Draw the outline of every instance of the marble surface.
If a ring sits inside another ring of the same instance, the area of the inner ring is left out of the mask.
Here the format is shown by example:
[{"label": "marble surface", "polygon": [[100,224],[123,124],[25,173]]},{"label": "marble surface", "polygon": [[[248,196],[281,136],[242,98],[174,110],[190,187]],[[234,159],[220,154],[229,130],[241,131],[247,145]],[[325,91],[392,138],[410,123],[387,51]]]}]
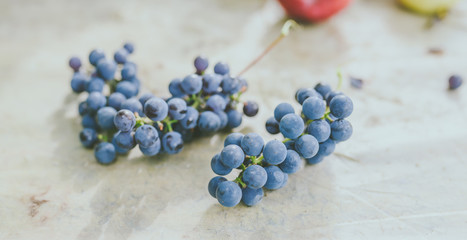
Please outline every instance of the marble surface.
[{"label": "marble surface", "polygon": [[[225,133],[203,138],[186,146],[182,154],[146,159],[137,150],[108,167],[96,164],[92,152],[81,147],[77,136],[81,128],[76,109],[81,96],[72,95],[69,85],[71,73],[66,64],[72,53],[84,58],[93,47],[102,47],[109,53],[129,39],[137,45],[133,60],[139,64],[144,88],[162,96],[167,95],[168,81],[192,71],[192,58],[203,52],[213,61],[226,60],[237,73],[277,35],[284,20],[283,11],[274,0],[124,1],[0,1],[0,217],[0,239],[348,239],[467,239],[467,127],[467,86],[451,93],[446,90],[448,76],[456,72],[467,78],[467,2],[460,2],[447,19],[430,30],[424,30],[425,18],[398,9],[391,0],[357,0],[339,16],[319,25],[310,25],[294,32],[246,75],[251,88],[244,97],[260,102],[261,110],[257,117],[245,120],[238,132],[256,131],[271,140],[262,125],[277,104],[283,101],[293,102],[293,94],[298,87],[312,86],[321,80],[336,85],[335,69],[340,68],[345,76],[353,76],[365,79],[364,90],[354,90],[346,81],[342,89],[354,99],[355,111],[351,118],[355,133],[349,141],[338,145],[336,152],[319,165],[305,167],[298,173],[290,176],[288,185],[281,190],[268,192],[259,206],[223,208],[207,193],[207,182],[214,176],[209,167],[210,158],[221,149]],[[434,47],[443,49],[444,54],[436,55],[427,52]]]}]

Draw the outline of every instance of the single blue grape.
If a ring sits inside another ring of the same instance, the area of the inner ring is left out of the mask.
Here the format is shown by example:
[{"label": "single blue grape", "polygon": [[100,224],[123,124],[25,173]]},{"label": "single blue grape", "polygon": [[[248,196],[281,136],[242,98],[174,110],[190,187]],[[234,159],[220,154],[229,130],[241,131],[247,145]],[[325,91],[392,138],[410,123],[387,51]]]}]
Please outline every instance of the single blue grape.
[{"label": "single blue grape", "polygon": [[144,106],[144,112],[147,117],[154,121],[161,121],[167,117],[168,113],[168,106],[166,102],[162,99],[161,98],[153,97],[146,101],[145,105]]},{"label": "single blue grape", "polygon": [[182,81],[180,79],[176,78],[171,81],[169,85],[169,91],[172,95],[174,97],[182,97],[186,95],[186,94],[182,88],[181,85]]},{"label": "single blue grape", "polygon": [[229,65],[227,63],[223,62],[218,62],[214,67],[214,71],[216,74],[225,75],[229,73],[230,71]]},{"label": "single blue grape", "polygon": [[315,120],[307,126],[307,133],[315,137],[320,143],[325,141],[329,138],[331,133],[331,129],[329,123],[325,120],[321,119],[319,120]]},{"label": "single blue grape", "polygon": [[88,97],[86,101],[87,102],[88,110],[93,113],[97,112],[99,109],[105,106],[107,101],[105,97],[102,93],[98,92],[91,92]]},{"label": "single blue grape", "polygon": [[284,144],[288,150],[295,150],[295,140],[289,140],[285,142],[284,143]]},{"label": "single blue grape", "polygon": [[319,93],[322,97],[323,100],[325,96],[331,91],[332,91],[332,89],[330,85],[321,83],[317,83],[319,84],[315,85],[314,90]]},{"label": "single blue grape", "polygon": [[123,47],[127,50],[129,54],[133,53],[134,51],[134,44],[128,42],[126,43],[125,43]]},{"label": "single blue grape", "polygon": [[138,88],[132,83],[128,81],[121,81],[116,85],[116,89],[115,91],[123,94],[126,98],[130,98],[136,96],[138,93]]},{"label": "single blue grape", "polygon": [[99,75],[106,81],[114,79],[114,76],[117,69],[117,64],[113,61],[112,61],[104,58],[99,60],[96,67]]},{"label": "single blue grape", "polygon": [[280,103],[279,106],[278,104],[274,110],[274,117],[278,123],[279,122],[280,122],[283,117],[288,114],[293,113],[295,112],[293,106],[288,103]]},{"label": "single blue grape", "polygon": [[123,132],[127,132],[132,130],[136,123],[136,120],[134,115],[131,111],[124,109],[119,111],[118,110],[117,114],[114,119],[114,123],[117,128],[118,129]]},{"label": "single blue grape", "polygon": [[182,150],[184,146],[182,137],[180,133],[173,131],[171,132],[169,132],[163,136],[162,141],[162,145],[165,151],[169,154],[174,154],[178,153]]},{"label": "single blue grape", "polygon": [[110,130],[114,128],[114,117],[116,116],[117,112],[114,108],[110,107],[103,107],[99,109],[97,113],[97,121],[101,129],[106,130]]},{"label": "single blue grape", "polygon": [[91,128],[97,130],[99,129],[98,123],[92,115],[88,113],[88,114],[83,115],[81,123],[84,128]]},{"label": "single blue grape", "polygon": [[279,167],[283,172],[288,174],[292,174],[296,172],[300,169],[301,163],[301,158],[299,154],[296,151],[292,150],[287,150],[287,155],[285,159],[279,166]]},{"label": "single blue grape", "polygon": [[121,71],[121,75],[122,79],[130,79],[135,77],[136,75],[136,69],[134,65],[126,63],[127,64],[124,64],[122,69]]},{"label": "single blue grape", "polygon": [[304,124],[303,119],[299,116],[295,114],[286,114],[281,120],[279,124],[279,128],[281,133],[283,134],[285,138],[295,139],[299,137],[303,132],[305,127]]},{"label": "single blue grape", "polygon": [[248,167],[247,167],[245,171],[243,173],[243,178],[242,176],[243,181],[247,186],[249,188],[254,189],[258,189],[263,187],[266,183],[267,179],[267,175],[266,170],[262,167],[258,165],[252,165]]},{"label": "single blue grape", "polygon": [[317,154],[317,153],[319,149],[319,144],[315,137],[312,136],[308,134],[306,134],[298,138],[295,142],[295,149],[299,154],[305,158],[310,158]]},{"label": "single blue grape", "polygon": [[461,76],[457,75],[453,75],[449,78],[448,83],[449,81],[449,89],[452,90],[456,89],[462,85],[463,80]]},{"label": "single blue grape", "polygon": [[183,119],[180,120],[180,122],[181,126],[185,129],[192,129],[196,127],[199,115],[199,113],[195,108],[191,107],[187,107],[186,113]]},{"label": "single blue grape", "polygon": [[121,104],[120,109],[126,109],[132,112],[133,113],[138,113],[139,116],[143,116],[143,107],[140,102],[136,97],[132,97],[132,98],[127,99]]},{"label": "single blue grape", "polygon": [[151,98],[156,97],[151,93],[145,93],[139,97],[139,100],[142,106],[144,106],[144,105],[148,99],[149,100]]},{"label": "single blue grape", "polygon": [[207,58],[203,56],[197,56],[194,61],[194,65],[197,71],[197,73],[201,73],[205,71],[208,68],[209,62]]},{"label": "single blue grape", "polygon": [[296,93],[295,97],[297,101],[301,104],[303,104],[303,103],[307,98],[315,96],[314,97],[322,98],[322,97],[318,92],[311,88],[300,88]]},{"label": "single blue grape", "polygon": [[243,151],[239,146],[232,144],[231,145],[227,145],[221,152],[221,156],[220,161],[223,165],[229,168],[236,168],[240,166],[243,162],[245,157],[245,155]]},{"label": "single blue grape", "polygon": [[126,154],[132,149],[127,149],[119,147],[116,143],[115,139],[115,135],[118,133],[115,133],[113,138],[112,141],[112,145],[114,146],[115,150],[116,153],[121,155]]},{"label": "single blue grape", "polygon": [[324,142],[319,144],[319,149],[318,154],[323,156],[327,156],[333,153],[335,149],[336,145],[335,141],[331,139],[329,139]]},{"label": "single blue grape", "polygon": [[135,132],[135,139],[138,144],[142,147],[144,148],[148,148],[152,145],[159,139],[159,135],[157,131],[153,126],[149,125],[141,125]]},{"label": "single blue grape", "polygon": [[230,128],[235,128],[241,125],[242,121],[242,113],[233,109],[232,109],[228,111],[227,110],[228,122],[227,127]]},{"label": "single blue grape", "polygon": [[124,149],[131,149],[135,147],[136,146],[136,142],[134,138],[134,133],[130,131],[129,132],[125,132],[119,131],[114,136],[116,145]]},{"label": "single blue grape", "polygon": [[154,156],[158,154],[161,150],[161,142],[159,138],[153,144],[147,147],[143,147],[142,145],[139,145],[139,148],[143,155],[148,156]]},{"label": "single blue grape", "polygon": [[283,186],[282,185],[285,177],[284,174],[279,167],[275,166],[267,166],[269,167],[265,167],[265,169],[267,173],[267,180],[265,185],[263,186],[267,189],[272,190],[278,189]]},{"label": "single blue grape", "polygon": [[221,163],[221,154],[216,154],[211,160],[211,168],[214,173],[218,175],[225,175],[229,174],[232,170],[232,168],[226,166]]},{"label": "single blue grape", "polygon": [[224,206],[227,207],[231,207],[235,206],[241,201],[242,195],[242,191],[238,184],[231,181],[225,181],[220,183],[219,182],[216,192],[216,199],[217,197],[219,203]]},{"label": "single blue grape", "polygon": [[248,188],[242,189],[242,201],[245,205],[250,206],[250,207],[255,205],[260,202],[263,198],[264,194],[264,192],[262,188],[257,189],[253,189],[246,187]]},{"label": "single blue grape", "polygon": [[241,146],[241,142],[244,135],[241,133],[235,132],[237,133],[232,133],[227,136],[224,141],[224,147],[228,145],[233,144],[239,146]]},{"label": "single blue grape", "polygon": [[78,72],[82,64],[81,65],[81,60],[77,57],[71,57],[69,60],[69,66],[76,72]]},{"label": "single blue grape", "polygon": [[283,187],[287,184],[288,180],[288,174],[284,173],[283,175],[284,177],[281,185],[278,189],[282,188]]},{"label": "single blue grape", "polygon": [[74,72],[71,82],[71,86],[72,90],[76,93],[80,93],[86,90],[89,80],[88,80],[87,76],[80,72],[76,72],[75,74]]},{"label": "single blue grape", "polygon": [[202,88],[204,93],[209,94],[213,94],[219,92],[220,85],[222,81],[223,77],[220,75],[212,73],[208,73],[210,74],[204,74],[203,77],[203,86]]},{"label": "single blue grape", "polygon": [[325,100],[326,98],[326,103],[329,107],[331,101],[335,96],[339,95],[343,95],[343,93],[338,91],[331,91],[326,95]]},{"label": "single blue grape", "polygon": [[168,113],[171,118],[175,120],[179,120],[183,119],[186,115],[187,111],[187,105],[185,101],[183,99],[179,98],[172,98],[167,102],[168,106]]},{"label": "single blue grape", "polygon": [[221,121],[218,115],[211,111],[205,111],[200,114],[197,124],[201,132],[213,132],[217,131],[220,127]]},{"label": "single blue grape", "polygon": [[344,95],[338,95],[333,98],[330,102],[329,106],[331,114],[337,118],[340,119],[346,118],[346,117],[350,116],[353,111],[353,104],[352,100],[348,97]]},{"label": "single blue grape", "polygon": [[97,133],[94,129],[90,128],[85,128],[80,132],[79,137],[81,142],[84,147],[88,148],[92,148],[98,142],[98,138]]},{"label": "single blue grape", "polygon": [[122,109],[120,107],[122,104],[126,99],[126,97],[122,94],[118,92],[115,92],[111,94],[108,99],[108,106],[112,107],[117,110],[118,110]]},{"label": "single blue grape", "polygon": [[119,64],[124,64],[127,60],[128,55],[129,55],[128,51],[124,48],[117,50],[114,54],[114,60]]},{"label": "single blue grape", "polygon": [[354,88],[358,89],[362,89],[363,85],[363,83],[364,83],[362,79],[351,77],[350,78],[350,85]]},{"label": "single blue grape", "polygon": [[285,159],[287,155],[287,149],[286,147],[281,141],[277,140],[270,140],[265,146],[263,152],[264,161],[269,164],[273,165],[277,165],[283,162]]},{"label": "single blue grape", "polygon": [[223,177],[219,176],[215,176],[217,177],[214,177],[209,181],[208,188],[209,193],[212,197],[216,198],[216,191],[219,184],[220,183],[226,181],[227,181],[227,179]]},{"label": "single blue grape", "polygon": [[100,164],[104,164],[105,165],[113,163],[116,159],[116,153],[115,148],[112,143],[105,142],[101,142],[103,143],[98,144],[94,151],[94,154],[96,159]]},{"label": "single blue grape", "polygon": [[307,158],[305,159],[308,164],[315,164],[319,163],[323,160],[325,156],[318,154],[316,154],[316,155],[310,158]]},{"label": "single blue grape", "polygon": [[217,94],[215,95],[210,96],[206,102],[206,106],[211,110],[215,112],[217,112],[224,111],[226,107],[227,103],[228,102],[225,102],[224,98]]},{"label": "single blue grape", "polygon": [[202,88],[203,82],[202,84],[202,79],[199,75],[193,74],[186,76],[183,80],[180,85],[183,90],[183,92],[190,95],[193,94],[197,94]]},{"label": "single blue grape", "polygon": [[83,116],[88,113],[88,108],[87,103],[88,102],[84,101],[80,103],[78,107],[78,111],[81,117],[82,116]]},{"label": "single blue grape", "polygon": [[302,105],[303,105],[302,111],[305,116],[309,119],[316,120],[314,119],[319,119],[323,117],[326,110],[326,105],[322,98],[313,97],[309,97],[304,101]]},{"label": "single blue grape", "polygon": [[182,127],[180,123],[176,123],[172,125],[173,130],[180,133],[182,135],[182,139],[184,142],[188,142],[192,140],[194,138],[195,134],[195,129],[186,129],[183,127]]},{"label": "single blue grape", "polygon": [[96,78],[91,78],[87,85],[87,92],[95,92],[93,91],[101,92],[103,91],[105,84],[104,80],[100,79],[102,78],[94,77]]},{"label": "single blue grape", "polygon": [[105,53],[100,49],[93,49],[89,55],[89,61],[92,65],[96,66],[99,60],[106,58],[105,57]]},{"label": "single blue grape", "polygon": [[339,142],[349,139],[353,132],[353,128],[350,122],[345,119],[340,119],[331,123],[331,139],[332,139]]},{"label": "single blue grape", "polygon": [[269,117],[271,118],[268,118],[265,125],[266,127],[267,132],[271,134],[276,134],[280,132],[279,129],[279,124],[274,117]]},{"label": "single blue grape", "polygon": [[140,81],[137,77],[133,77],[133,78],[123,80],[126,82],[129,82],[133,84],[134,85],[136,89],[136,93],[135,96],[139,93],[140,85],[141,85]]},{"label": "single blue grape", "polygon": [[240,81],[236,78],[226,75],[222,78],[221,85],[223,93],[228,94],[233,94],[239,91],[241,87],[241,85]]},{"label": "single blue grape", "polygon": [[227,113],[226,113],[222,111],[220,112],[216,112],[215,114],[219,117],[220,121],[219,131],[220,130],[226,128],[226,127],[228,124],[229,119]]},{"label": "single blue grape", "polygon": [[261,153],[263,149],[264,145],[264,141],[261,136],[256,133],[248,133],[242,138],[241,143],[241,147],[245,153],[246,155],[253,156],[259,156]]},{"label": "single blue grape", "polygon": [[246,116],[251,117],[256,116],[259,110],[259,107],[257,103],[253,101],[248,101],[243,104],[243,112]]}]

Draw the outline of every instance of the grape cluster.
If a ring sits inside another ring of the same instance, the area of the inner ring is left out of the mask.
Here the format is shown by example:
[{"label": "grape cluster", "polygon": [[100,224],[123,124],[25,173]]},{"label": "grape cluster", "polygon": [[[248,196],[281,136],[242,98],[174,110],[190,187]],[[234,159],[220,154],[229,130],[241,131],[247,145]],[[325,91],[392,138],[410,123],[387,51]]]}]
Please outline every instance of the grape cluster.
[{"label": "grape cluster", "polygon": [[[268,119],[266,123],[266,130],[272,134],[281,133],[284,138],[283,142],[275,139],[266,143],[261,136],[255,133],[249,133],[245,135],[238,133],[231,133],[225,140],[223,150],[212,158],[211,167],[214,173],[218,175],[210,180],[208,187],[209,194],[217,199],[222,206],[233,207],[241,201],[248,206],[252,206],[261,201],[264,195],[263,188],[270,190],[280,189],[287,184],[288,175],[297,172],[300,168],[303,157],[310,164],[315,164],[320,162],[334,151],[336,143],[349,139],[353,131],[352,125],[346,118],[353,112],[353,102],[349,97],[338,91],[333,91],[329,85],[319,83],[314,88],[305,88],[297,90],[295,98],[301,105],[302,109],[300,114],[295,113],[294,107],[288,103],[281,103],[274,110],[274,116]],[[231,173],[233,169],[239,169],[239,176],[234,181],[228,181],[224,176]]]},{"label": "grape cluster", "polygon": [[[116,51],[113,60],[107,59],[103,50],[93,50],[89,56],[89,61],[94,68],[87,74],[81,70],[81,60],[75,56],[70,59],[69,64],[74,73],[71,83],[72,90],[77,93],[89,92],[87,99],[79,104],[79,112],[82,117],[82,125],[84,129],[80,133],[80,139],[83,146],[87,148],[94,148],[94,153],[98,163],[109,164],[115,162],[117,154],[125,154],[137,146],[145,156],[154,156],[162,152],[170,154],[175,154],[182,151],[184,142],[192,140],[196,136],[237,127],[242,123],[243,113],[236,110],[240,97],[247,89],[247,83],[245,79],[231,76],[228,63],[220,62],[215,65],[213,73],[205,73],[209,65],[208,59],[201,56],[197,57],[194,62],[196,72],[185,77],[172,80],[169,85],[169,91],[172,96],[168,98],[157,97],[150,93],[145,93],[138,97],[140,82],[136,74],[137,66],[127,58],[134,50],[133,44],[126,43],[124,47]],[[255,116],[258,111],[258,104],[251,101],[243,103],[243,112],[248,116]]]}]

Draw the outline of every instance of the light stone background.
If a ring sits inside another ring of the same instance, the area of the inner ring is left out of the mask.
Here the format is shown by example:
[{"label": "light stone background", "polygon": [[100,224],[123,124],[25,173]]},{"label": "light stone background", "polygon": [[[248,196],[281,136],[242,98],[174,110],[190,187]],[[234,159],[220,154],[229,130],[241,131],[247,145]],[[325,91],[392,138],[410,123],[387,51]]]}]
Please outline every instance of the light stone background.
[{"label": "light stone background", "polygon": [[[181,77],[192,71],[192,59],[202,52],[214,62],[224,60],[230,63],[233,72],[238,72],[277,35],[284,20],[282,9],[274,0],[126,1],[26,1],[2,0],[0,7],[0,239],[463,239],[467,239],[467,87],[463,86],[456,92],[446,91],[448,76],[456,72],[467,78],[467,2],[460,3],[446,20],[430,30],[423,29],[425,18],[398,9],[390,0],[357,0],[341,14],[322,24],[309,26],[294,32],[247,74],[250,88],[244,98],[259,101],[261,109],[257,117],[245,120],[238,131],[244,132],[257,131],[268,139],[274,138],[265,132],[263,125],[277,104],[284,101],[292,102],[295,89],[324,81],[336,86],[336,69],[340,68],[345,75],[364,78],[364,90],[351,89],[346,81],[342,89],[354,99],[355,110],[351,118],[355,133],[349,141],[338,145],[336,152],[319,165],[307,166],[289,178],[288,186],[280,190],[269,192],[259,205],[249,208],[242,205],[232,208],[221,207],[207,192],[207,183],[213,175],[209,165],[211,157],[221,149],[225,133],[203,138],[186,146],[181,154],[150,159],[135,151],[108,167],[96,164],[92,152],[81,147],[77,136],[81,128],[76,105],[82,97],[71,93],[69,83],[71,74],[66,61],[73,53],[85,58],[92,48],[101,47],[110,53],[128,39],[136,44],[136,52],[132,58],[139,66],[143,88],[161,96],[168,95],[167,84],[173,77]],[[428,54],[430,47],[443,48],[444,55]]]}]

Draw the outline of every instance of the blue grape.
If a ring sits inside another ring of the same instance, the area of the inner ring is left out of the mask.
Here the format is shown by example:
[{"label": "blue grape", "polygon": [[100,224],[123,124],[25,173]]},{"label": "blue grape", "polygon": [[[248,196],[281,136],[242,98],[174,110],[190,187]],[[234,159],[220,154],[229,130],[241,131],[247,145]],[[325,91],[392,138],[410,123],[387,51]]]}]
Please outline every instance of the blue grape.
[{"label": "blue grape", "polygon": [[224,76],[221,82],[221,86],[224,94],[233,94],[239,91],[241,87],[241,85],[240,81],[236,78],[227,75],[225,76]]},{"label": "blue grape", "polygon": [[202,78],[199,76],[195,74],[191,74],[191,75],[186,76],[180,84],[181,88],[186,94],[197,94],[202,88],[203,83],[202,82]]},{"label": "blue grape", "polygon": [[267,189],[272,190],[278,189],[281,187],[285,177],[284,174],[279,167],[275,166],[267,166],[269,167],[265,167],[265,169],[267,173],[267,180],[265,185],[263,186]]},{"label": "blue grape", "polygon": [[123,67],[121,71],[121,75],[122,79],[130,79],[135,77],[136,75],[136,69],[134,65],[126,63]]},{"label": "blue grape", "polygon": [[80,132],[79,137],[81,142],[83,146],[87,148],[91,148],[98,142],[98,138],[97,133],[94,129],[90,128],[85,128]]},{"label": "blue grape", "polygon": [[139,79],[137,77],[133,77],[133,78],[126,79],[123,81],[128,82],[129,82],[133,84],[136,89],[136,92],[135,97],[138,94],[139,90],[141,84]]},{"label": "blue grape", "polygon": [[143,147],[142,145],[139,145],[139,148],[143,155],[148,156],[154,156],[158,154],[161,150],[161,142],[159,138],[153,144],[147,147]]},{"label": "blue grape", "polygon": [[264,161],[269,164],[274,165],[276,165],[282,163],[285,159],[287,155],[287,149],[286,147],[281,141],[277,140],[270,140],[265,146],[263,152]]},{"label": "blue grape", "polygon": [[218,175],[225,175],[229,174],[232,170],[232,168],[226,166],[221,163],[221,154],[216,154],[211,160],[211,168],[214,173]]},{"label": "blue grape", "polygon": [[138,99],[134,97],[127,99],[121,104],[120,109],[126,109],[132,112],[133,113],[138,113],[139,116],[143,116],[143,107]]},{"label": "blue grape", "polygon": [[118,133],[114,134],[114,136],[112,140],[112,145],[114,146],[115,150],[116,153],[119,154],[126,154],[132,149],[127,149],[119,147],[116,143],[115,139],[115,135]]},{"label": "blue grape", "polygon": [[180,121],[181,126],[185,129],[192,129],[196,127],[199,115],[199,113],[195,108],[191,107],[187,107],[186,113],[184,118]]},{"label": "blue grape", "polygon": [[204,74],[203,77],[203,88],[202,86],[203,92],[204,92],[208,94],[213,94],[218,92],[223,78],[221,77],[223,76],[216,74],[211,73],[207,74]]},{"label": "blue grape", "polygon": [[149,100],[151,98],[156,97],[151,93],[146,93],[142,95],[139,98],[139,100],[142,106],[144,106],[144,105],[148,99]]},{"label": "blue grape", "polygon": [[267,119],[266,124],[266,130],[271,134],[276,134],[280,132],[279,129],[279,124],[274,117],[271,117]]},{"label": "blue grape", "polygon": [[108,99],[108,106],[112,107],[117,110],[118,110],[122,109],[120,107],[122,104],[126,99],[126,97],[122,94],[118,92],[115,92],[111,94]]},{"label": "blue grape", "polygon": [[117,69],[117,66],[115,62],[104,58],[99,60],[96,67],[99,74],[104,80],[110,80],[114,79],[115,73]]},{"label": "blue grape", "polygon": [[209,62],[207,58],[203,56],[197,56],[194,61],[194,65],[198,73],[200,73],[204,72],[207,68],[209,64]]},{"label": "blue grape", "polygon": [[195,134],[195,133],[194,129],[186,129],[181,126],[181,124],[177,123],[176,123],[172,125],[174,131],[178,132],[182,135],[182,139],[184,142],[188,142],[190,141],[194,138]]},{"label": "blue grape", "polygon": [[124,132],[120,131],[113,137],[115,138],[115,142],[117,145],[118,146],[124,149],[131,149],[135,147],[136,146],[136,142],[134,138],[134,133],[132,132]]},{"label": "blue grape", "polygon": [[353,104],[352,100],[348,97],[344,95],[338,95],[333,98],[330,102],[329,106],[331,114],[337,118],[340,119],[350,116],[353,111]]},{"label": "blue grape", "polygon": [[339,95],[343,95],[343,93],[338,91],[332,91],[328,93],[325,98],[326,100],[326,104],[329,105],[330,105],[331,100],[336,96]]},{"label": "blue grape", "polygon": [[95,149],[94,154],[98,162],[102,164],[109,164],[113,163],[116,159],[116,153],[115,148],[113,145],[113,144],[107,142],[103,142],[99,144],[98,144],[96,148]]},{"label": "blue grape", "polygon": [[107,101],[105,97],[102,93],[98,92],[91,92],[88,97],[86,101],[87,102],[88,110],[93,113],[97,112],[97,110],[98,110],[106,105],[106,101]]},{"label": "blue grape", "polygon": [[319,149],[318,154],[323,156],[327,156],[333,153],[335,149],[336,144],[334,140],[330,139],[329,139],[324,142],[319,144]]},{"label": "blue grape", "polygon": [[118,50],[117,50],[114,55],[114,60],[119,64],[123,64],[127,61],[127,57],[129,53],[128,52],[125,48],[123,48]]},{"label": "blue grape", "polygon": [[316,155],[310,158],[307,158],[305,159],[308,164],[316,164],[321,162],[324,158],[324,156],[319,154]]},{"label": "blue grape", "polygon": [[309,119],[316,120],[314,119],[319,119],[323,117],[326,110],[326,105],[322,98],[312,97],[308,97],[303,103],[302,113]]},{"label": "blue grape", "polygon": [[180,79],[176,78],[171,81],[169,85],[169,91],[172,95],[174,97],[182,97],[186,95],[186,94],[183,89],[182,90],[181,83],[182,81]]},{"label": "blue grape", "polygon": [[228,111],[227,110],[228,122],[227,126],[230,128],[235,128],[241,125],[242,121],[242,113],[233,109],[232,109]]},{"label": "blue grape", "polygon": [[246,155],[253,156],[259,156],[261,153],[263,149],[264,145],[264,141],[261,136],[260,136],[256,133],[248,133],[242,138],[241,143],[241,147],[245,153]]},{"label": "blue grape", "polygon": [[332,89],[328,84],[318,83],[314,88],[316,92],[317,92],[322,96],[323,100],[325,96],[331,91],[332,91]]},{"label": "blue grape", "polygon": [[345,119],[340,119],[331,123],[331,138],[336,141],[340,142],[349,139],[353,132],[353,129],[351,123]]},{"label": "blue grape", "polygon": [[223,177],[219,176],[215,176],[217,177],[214,177],[209,181],[208,188],[209,193],[212,197],[216,198],[216,191],[219,184],[220,183],[226,181],[227,181],[227,179]]},{"label": "blue grape", "polygon": [[322,97],[318,92],[311,88],[300,88],[296,93],[295,97],[297,101],[301,104],[303,104],[303,103],[307,98],[315,96],[314,97],[322,98]]},{"label": "blue grape", "polygon": [[78,72],[82,64],[81,65],[81,60],[77,57],[71,57],[69,60],[69,66],[76,72]]},{"label": "blue grape", "polygon": [[329,138],[331,133],[331,129],[329,123],[325,120],[319,119],[321,120],[316,120],[309,124],[307,128],[307,133],[315,137],[320,143],[325,141]]},{"label": "blue grape", "polygon": [[162,145],[165,151],[169,154],[175,154],[180,152],[183,148],[183,140],[181,134],[177,132],[173,131],[165,134],[162,139]]},{"label": "blue grape", "polygon": [[235,206],[241,201],[242,195],[242,191],[238,184],[231,181],[225,181],[220,183],[219,182],[216,192],[216,199],[217,197],[219,203],[224,206],[227,207],[231,207]]},{"label": "blue grape", "polygon": [[287,150],[287,155],[285,159],[279,166],[279,167],[283,172],[288,174],[292,174],[296,172],[300,169],[301,164],[301,160],[300,156],[296,151],[292,150]]},{"label": "blue grape", "polygon": [[168,113],[171,118],[175,120],[179,120],[183,119],[186,115],[187,111],[187,105],[185,101],[183,99],[179,98],[172,98],[167,102],[168,106]]},{"label": "blue grape", "polygon": [[224,111],[226,107],[227,103],[228,102],[225,102],[224,98],[217,94],[215,95],[210,96],[206,102],[206,106],[211,110],[215,112],[217,112]]},{"label": "blue grape", "polygon": [[240,166],[243,162],[245,157],[245,155],[243,151],[239,146],[231,144],[225,147],[224,148],[221,152],[221,156],[220,161],[223,165],[229,168],[236,168]]},{"label": "blue grape", "polygon": [[241,142],[244,135],[241,133],[235,132],[237,133],[232,133],[227,136],[224,141],[224,147],[228,145],[233,144],[239,146],[241,146]]},{"label": "blue grape", "polygon": [[78,107],[78,111],[80,115],[81,116],[82,116],[88,113],[88,108],[87,103],[88,102],[84,101],[80,103]]},{"label": "blue grape", "polygon": [[135,137],[136,143],[138,143],[141,147],[145,148],[149,148],[152,145],[159,139],[159,135],[157,131],[153,126],[149,125],[141,125],[135,132]]},{"label": "blue grape", "polygon": [[310,158],[317,154],[317,153],[319,149],[319,144],[315,137],[312,136],[308,134],[306,134],[302,136],[296,141],[295,142],[295,149],[299,154],[305,158]]},{"label": "blue grape", "polygon": [[304,124],[303,119],[299,116],[295,114],[288,114],[282,118],[279,124],[279,128],[281,133],[287,138],[294,139],[298,138],[303,132],[304,130]]},{"label": "blue grape", "polygon": [[253,101],[248,101],[244,103],[243,108],[243,112],[246,116],[251,117],[256,116],[259,110],[259,107],[257,103]]},{"label": "blue grape", "polygon": [[128,43],[125,43],[123,47],[127,50],[129,54],[133,53],[134,51],[134,45],[132,43],[126,42]]},{"label": "blue grape", "polygon": [[362,79],[354,78],[355,77],[350,77],[350,82],[351,86],[357,89],[361,89],[363,87],[363,83],[364,83]]},{"label": "blue grape", "polygon": [[105,53],[100,49],[96,49],[92,50],[89,56],[89,61],[92,65],[96,66],[99,60],[105,58]]},{"label": "blue grape", "polygon": [[463,80],[461,76],[457,75],[452,75],[449,79],[448,81],[449,85],[449,89],[452,90],[456,89],[462,85]]},{"label": "blue grape", "polygon": [[83,115],[81,123],[84,128],[91,128],[97,130],[99,129],[99,127],[97,122],[94,117],[90,114],[86,114],[84,115]]},{"label": "blue grape", "polygon": [[284,143],[284,144],[288,150],[295,150],[295,140],[289,140],[285,142]]},{"label": "blue grape", "polygon": [[212,132],[217,131],[220,127],[221,121],[218,115],[211,111],[205,111],[200,114],[197,124],[201,132]]},{"label": "blue grape", "polygon": [[223,62],[218,62],[214,67],[214,71],[216,74],[225,75],[229,73],[230,71],[229,65],[227,63]]},{"label": "blue grape", "polygon": [[116,89],[115,91],[123,94],[126,98],[130,98],[136,96],[138,93],[138,88],[132,83],[128,81],[121,81],[116,85]]},{"label": "blue grape", "polygon": [[219,117],[220,121],[220,123],[219,130],[224,129],[228,124],[229,119],[227,114],[225,112],[221,111],[222,112],[216,112],[215,114]]},{"label": "blue grape", "polygon": [[114,119],[114,123],[115,125],[120,131],[127,132],[132,130],[136,123],[136,120],[134,115],[131,111],[127,110],[124,109],[117,112],[117,114]]},{"label": "blue grape", "polygon": [[80,93],[86,90],[87,86],[89,80],[87,78],[84,74],[80,72],[76,72],[73,76],[71,82],[71,86],[72,90],[76,93]]},{"label": "blue grape", "polygon": [[146,101],[145,105],[144,106],[144,112],[147,117],[154,121],[160,121],[166,118],[168,114],[168,106],[166,102],[162,99],[161,98],[153,97]]},{"label": "blue grape", "polygon": [[283,187],[287,184],[288,180],[288,174],[284,173],[283,175],[284,177],[281,185],[278,189],[282,188]]},{"label": "blue grape", "polygon": [[242,201],[245,205],[250,206],[250,207],[255,205],[260,202],[263,198],[264,194],[264,192],[262,188],[257,189],[245,188],[246,189],[242,189]]},{"label": "blue grape", "polygon": [[280,122],[283,117],[288,114],[293,113],[295,112],[292,106],[288,103],[280,103],[279,106],[278,104],[274,110],[274,116],[277,122]]},{"label": "blue grape", "polygon": [[90,92],[95,92],[93,91],[101,92],[103,91],[105,84],[104,80],[100,79],[102,78],[94,77],[96,78],[92,78],[87,84],[87,91]]},{"label": "blue grape", "polygon": [[242,176],[243,181],[247,186],[249,188],[253,189],[257,189],[261,188],[266,184],[267,178],[267,174],[266,170],[262,167],[258,165],[252,165],[248,167],[247,167],[245,171],[243,173],[243,178]]},{"label": "blue grape", "polygon": [[100,108],[97,113],[97,121],[102,130],[110,130],[114,128],[114,117],[116,116],[117,112],[114,108],[110,107],[102,107],[104,108]]}]

